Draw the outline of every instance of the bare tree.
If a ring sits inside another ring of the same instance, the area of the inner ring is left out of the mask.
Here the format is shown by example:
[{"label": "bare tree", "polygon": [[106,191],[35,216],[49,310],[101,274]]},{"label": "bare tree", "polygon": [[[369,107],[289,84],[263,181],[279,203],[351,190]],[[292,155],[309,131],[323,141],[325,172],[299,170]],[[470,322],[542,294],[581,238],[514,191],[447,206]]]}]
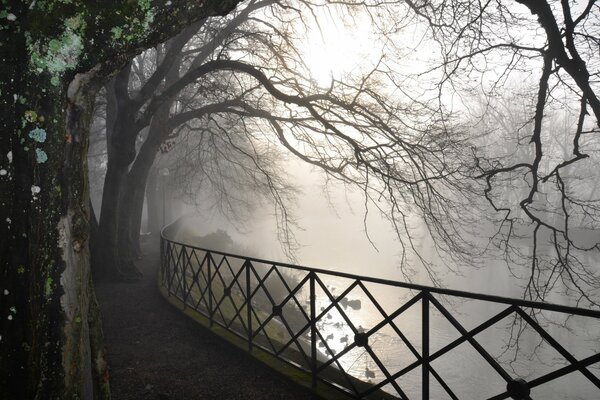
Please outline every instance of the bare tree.
[{"label": "bare tree", "polygon": [[[493,157],[474,151],[479,172],[471,177],[485,184],[481,191],[491,208],[486,213],[493,219],[501,217],[495,232],[502,245],[527,237],[531,253],[527,267],[529,278],[525,296],[542,300],[555,291],[573,295],[578,304],[597,305],[599,272],[589,263],[590,253],[599,254],[597,213],[599,200],[591,191],[571,190],[581,178],[571,173],[577,164],[582,172],[596,163],[596,142],[592,139],[598,132],[600,109],[598,79],[600,59],[597,49],[600,38],[597,29],[600,11],[595,1],[584,2],[511,0],[479,3],[439,0],[395,2],[344,1],[339,3],[365,9],[378,24],[380,33],[389,39],[389,52],[380,69],[381,73],[388,74],[400,95],[413,99],[446,125],[452,115],[471,125],[482,115],[469,115],[469,99],[483,91],[488,99],[506,95],[506,85],[513,81],[525,82],[530,90],[522,126],[513,127],[512,138],[521,138],[517,157]],[[555,110],[576,109],[576,123],[568,126],[569,144],[560,152],[554,151],[556,134],[549,117]],[[508,206],[505,197],[497,196],[499,186],[522,188],[514,202]],[[487,107],[486,112],[510,119],[505,110]],[[406,58],[416,54],[416,61],[398,75]],[[381,17],[385,9],[391,17]],[[582,240],[583,235],[594,240]]]},{"label": "bare tree", "polygon": [[[278,32],[273,25],[249,16],[268,7],[273,7],[279,16],[291,13],[297,16],[300,11],[292,8],[288,13],[288,3],[269,0],[252,0],[226,20],[205,20],[196,26],[190,27],[161,48],[153,52],[157,61],[154,68],[143,62],[151,57],[147,54],[129,64],[116,76],[107,89],[108,100],[107,119],[108,158],[100,220],[101,246],[107,250],[98,264],[110,275],[128,278],[135,277],[138,273],[132,262],[131,248],[135,249],[140,225],[144,188],[148,173],[160,144],[171,134],[166,125],[176,96],[189,85],[217,68],[211,59],[226,57],[229,51],[252,53],[259,54],[257,47],[267,48],[267,52],[259,55],[266,60],[271,59],[284,60],[286,49],[294,49],[279,42],[272,37],[276,36],[283,42],[287,42],[286,32]],[[136,143],[140,132],[147,127],[149,131],[143,144],[137,153]],[[263,24],[267,30],[263,32],[246,28],[239,28],[243,25]],[[260,46],[250,47],[252,41]]]},{"label": "bare tree", "polygon": [[[120,113],[122,128],[118,120],[108,124],[116,129],[108,135],[115,143],[109,145],[109,155],[100,225],[106,246],[110,249],[109,258],[118,256],[112,264],[125,276],[135,275],[130,253],[139,228],[145,182],[160,145],[184,124],[196,119],[213,124],[211,128],[203,127],[202,132],[215,131],[216,115],[222,121],[225,114],[234,115],[244,124],[245,136],[255,147],[258,139],[271,143],[276,138],[280,146],[305,162],[318,167],[332,178],[361,188],[365,194],[365,214],[373,207],[386,214],[396,229],[403,250],[401,264],[407,275],[415,258],[428,271],[432,280],[437,282],[432,264],[417,249],[408,219],[414,211],[423,219],[439,252],[462,262],[472,260],[471,247],[463,231],[469,224],[469,218],[462,210],[472,191],[467,178],[472,165],[468,157],[466,139],[459,124],[441,112],[431,115],[430,108],[405,96],[394,100],[386,88],[392,79],[380,68],[383,60],[371,70],[343,81],[332,80],[330,89],[322,89],[308,78],[299,51],[294,45],[293,19],[316,5],[304,3],[304,9],[289,6],[282,2],[254,1],[227,21],[205,21],[196,35],[189,31],[153,53],[159,62],[155,68],[148,68],[143,61],[154,57],[149,54],[132,63],[116,77],[112,93],[119,91]],[[271,193],[280,212],[280,227],[289,227],[289,213],[272,185]],[[137,154],[135,145],[139,132],[149,125],[149,131]],[[269,16],[276,17],[277,25],[260,15],[249,17],[250,13],[258,8]],[[251,120],[262,120],[260,124],[252,123],[252,129],[268,132],[269,136],[247,130]],[[286,231],[284,243],[292,244],[290,232]]]}]

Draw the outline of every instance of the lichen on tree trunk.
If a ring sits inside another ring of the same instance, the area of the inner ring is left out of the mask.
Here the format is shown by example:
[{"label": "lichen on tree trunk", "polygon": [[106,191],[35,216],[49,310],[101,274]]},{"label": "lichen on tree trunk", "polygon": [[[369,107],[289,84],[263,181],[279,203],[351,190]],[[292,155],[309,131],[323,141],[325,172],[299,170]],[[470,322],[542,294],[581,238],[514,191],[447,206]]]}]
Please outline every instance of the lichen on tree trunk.
[{"label": "lichen on tree trunk", "polygon": [[0,137],[0,399],[108,399],[110,395],[102,344],[100,317],[90,281],[89,234],[89,199],[86,158],[94,95],[99,86],[142,49],[157,44],[198,19],[228,12],[238,2],[213,0],[202,3],[175,0],[171,1],[95,2],[77,0],[70,2],[48,1],[5,3],[7,17],[0,18],[2,33],[0,59],[11,68],[0,68],[0,125],[4,133]]}]

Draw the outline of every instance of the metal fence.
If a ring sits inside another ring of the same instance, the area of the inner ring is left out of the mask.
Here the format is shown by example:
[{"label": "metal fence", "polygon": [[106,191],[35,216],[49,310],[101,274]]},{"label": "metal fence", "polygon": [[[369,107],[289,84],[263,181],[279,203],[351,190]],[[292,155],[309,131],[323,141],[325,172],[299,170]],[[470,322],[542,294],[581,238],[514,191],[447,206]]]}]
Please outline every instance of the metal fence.
[{"label": "metal fence", "polygon": [[[412,398],[433,399],[486,398],[490,399],[575,398],[600,398],[600,382],[597,369],[600,358],[597,332],[599,311],[430,287],[274,262],[208,250],[170,240],[161,235],[161,260],[160,283],[170,296],[176,296],[184,305],[205,316],[212,325],[219,325],[247,342],[249,352],[258,347],[284,362],[310,374],[313,386],[329,385],[354,398]],[[551,362],[533,361],[544,365],[541,372],[522,372],[501,357],[510,352],[511,361],[517,360],[521,350],[518,342],[528,335],[536,335],[536,352],[552,351]],[[586,320],[584,331],[596,330],[590,339],[580,338],[593,348],[582,354],[560,343],[552,334],[574,318]],[[560,388],[567,374],[569,382],[577,374],[577,386],[589,386],[583,395],[538,396],[539,389],[553,382]],[[473,304],[483,304],[492,313],[476,323],[460,322],[456,309]],[[455,331],[455,337],[440,341],[432,337],[432,318],[445,323]],[[454,353],[460,355],[473,353],[478,360],[468,360],[459,365],[449,357],[449,361],[437,362]],[[395,355],[385,355],[389,352],[376,338],[403,349]],[[363,373],[354,371],[357,357],[368,359]],[[465,395],[464,381],[473,386],[479,386],[475,394]],[[486,378],[465,379],[487,368]],[[401,305],[399,296],[389,295],[395,291],[403,292]],[[502,331],[510,336],[502,340]]]}]

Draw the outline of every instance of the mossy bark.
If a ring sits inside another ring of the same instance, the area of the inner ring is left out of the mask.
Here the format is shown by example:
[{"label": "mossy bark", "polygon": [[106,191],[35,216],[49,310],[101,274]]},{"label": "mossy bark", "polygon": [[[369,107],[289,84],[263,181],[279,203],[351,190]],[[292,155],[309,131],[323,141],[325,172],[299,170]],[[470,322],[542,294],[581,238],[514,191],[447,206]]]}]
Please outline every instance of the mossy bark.
[{"label": "mossy bark", "polygon": [[11,18],[1,18],[2,32],[0,59],[11,68],[0,68],[0,125],[3,132],[0,136],[0,399],[106,399],[110,397],[103,353],[99,313],[90,280],[89,233],[89,197],[86,160],[91,115],[95,91],[140,50],[164,40],[192,22],[208,15],[227,12],[238,2],[212,0],[200,4],[190,1],[134,2],[41,1],[33,2],[6,2],[5,7]]}]

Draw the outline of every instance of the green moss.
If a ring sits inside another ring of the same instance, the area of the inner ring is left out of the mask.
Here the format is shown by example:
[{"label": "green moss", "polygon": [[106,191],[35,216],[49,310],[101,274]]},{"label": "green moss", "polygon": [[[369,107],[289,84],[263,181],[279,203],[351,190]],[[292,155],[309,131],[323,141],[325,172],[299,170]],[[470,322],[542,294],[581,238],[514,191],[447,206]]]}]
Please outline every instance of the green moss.
[{"label": "green moss", "polygon": [[73,70],[78,64],[83,52],[84,46],[84,36],[86,23],[82,15],[79,14],[64,20],[62,33],[45,42],[45,35],[37,35],[39,39],[34,39],[33,35],[29,32],[25,32],[26,44],[30,59],[30,63],[34,71],[40,74],[47,71],[50,75],[50,81],[53,86],[59,86],[61,76],[67,71]]},{"label": "green moss", "polygon": [[79,32],[82,35],[86,27],[86,23],[82,15],[79,14],[73,17],[69,18],[68,18],[64,21],[64,25],[68,28],[75,32]]},{"label": "green moss", "polygon": [[46,280],[44,288],[44,292],[46,297],[50,297],[52,293],[53,278],[49,277]]},{"label": "green moss", "polygon": [[120,27],[113,27],[111,30],[113,40],[117,40],[121,38],[122,36],[123,29]]},{"label": "green moss", "polygon": [[[113,27],[111,28],[112,38],[113,41],[121,40],[125,40],[129,42],[135,41],[145,36],[150,29],[150,25],[154,20],[155,15],[154,10],[149,0],[139,0],[136,5],[135,2],[130,2],[129,7],[126,6],[122,13],[117,13],[117,17],[113,23]],[[131,8],[130,11],[126,8]]]},{"label": "green moss", "polygon": [[38,117],[36,112],[32,110],[27,110],[25,113],[25,120],[28,122],[36,122]]}]

